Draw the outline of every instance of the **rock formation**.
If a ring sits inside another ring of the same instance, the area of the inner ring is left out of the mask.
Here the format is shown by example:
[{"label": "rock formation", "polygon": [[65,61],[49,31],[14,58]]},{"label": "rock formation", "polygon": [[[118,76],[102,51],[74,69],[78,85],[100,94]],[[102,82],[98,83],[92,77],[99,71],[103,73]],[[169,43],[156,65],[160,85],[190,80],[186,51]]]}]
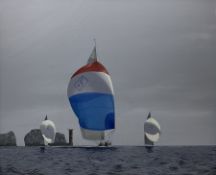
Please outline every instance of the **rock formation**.
[{"label": "rock formation", "polygon": [[55,138],[54,144],[52,145],[66,145],[67,143],[66,142],[65,135],[61,133],[57,132]]},{"label": "rock formation", "polygon": [[44,145],[44,140],[41,132],[40,129],[34,129],[32,130],[26,134],[24,138],[25,146],[40,146]]},{"label": "rock formation", "polygon": [[13,131],[9,131],[11,132],[0,134],[0,146],[16,146],[16,139],[15,135]]},{"label": "rock formation", "polygon": [[[43,146],[44,144],[44,140],[41,132],[40,129],[35,129],[31,130],[29,133],[28,132],[24,138],[25,146]],[[57,132],[55,138],[55,142],[52,144],[48,144],[51,145],[56,145],[60,146],[63,145],[67,145],[65,137],[65,135],[61,133]]]}]

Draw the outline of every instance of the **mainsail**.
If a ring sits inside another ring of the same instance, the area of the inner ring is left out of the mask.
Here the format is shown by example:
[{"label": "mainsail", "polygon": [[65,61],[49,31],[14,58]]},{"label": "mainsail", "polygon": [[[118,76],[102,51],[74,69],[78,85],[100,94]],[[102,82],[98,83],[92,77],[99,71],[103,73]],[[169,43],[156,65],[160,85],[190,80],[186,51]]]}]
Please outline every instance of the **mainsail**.
[{"label": "mainsail", "polygon": [[54,121],[48,120],[47,115],[44,121],[43,120],[40,126],[40,128],[42,135],[44,139],[44,144],[47,145],[50,143],[53,143],[55,139],[56,132],[56,128],[54,123],[52,122]]},{"label": "mainsail", "polygon": [[160,136],[161,131],[159,123],[151,116],[151,113],[149,113],[149,114],[146,121],[145,120],[144,127],[144,136],[145,144],[148,145],[154,145],[154,143],[158,141]]},{"label": "mainsail", "polygon": [[94,47],[86,65],[77,70],[72,76],[69,83],[67,92],[70,103],[72,108],[78,119],[81,131],[83,138],[90,140],[106,140],[105,136],[110,134],[108,133],[112,133],[115,128],[115,122],[114,99],[114,92],[112,83],[111,78],[106,68],[97,60],[96,47]]}]

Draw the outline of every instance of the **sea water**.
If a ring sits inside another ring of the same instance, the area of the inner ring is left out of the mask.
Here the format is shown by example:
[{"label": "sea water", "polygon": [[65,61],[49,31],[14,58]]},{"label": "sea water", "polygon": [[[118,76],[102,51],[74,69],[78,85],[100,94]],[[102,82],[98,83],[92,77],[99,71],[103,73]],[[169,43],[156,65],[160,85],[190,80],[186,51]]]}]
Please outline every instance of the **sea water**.
[{"label": "sea water", "polygon": [[216,146],[161,146],[155,147],[151,150],[146,149],[145,147],[137,146],[118,146],[116,147],[100,148],[94,147],[90,148],[66,148],[50,147],[46,148],[44,152],[40,151],[40,147],[0,147],[0,174],[3,175],[80,175],[116,175],[120,174],[129,175],[216,175]]}]

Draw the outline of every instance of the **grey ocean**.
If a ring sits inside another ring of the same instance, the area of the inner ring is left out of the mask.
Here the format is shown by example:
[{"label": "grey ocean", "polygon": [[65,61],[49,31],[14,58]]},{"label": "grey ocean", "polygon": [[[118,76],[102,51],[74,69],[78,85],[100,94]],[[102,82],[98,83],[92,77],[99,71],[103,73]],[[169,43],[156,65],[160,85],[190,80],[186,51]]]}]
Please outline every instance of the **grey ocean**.
[{"label": "grey ocean", "polygon": [[0,175],[68,175],[72,174],[79,175],[116,175],[120,174],[129,175],[204,175],[216,175],[216,146],[169,146],[154,147],[153,151],[148,151],[145,147],[133,146],[118,146],[120,147],[100,148],[64,148],[50,147],[45,150],[45,152],[40,152],[40,147],[16,147],[12,148],[2,147],[0,149]]}]

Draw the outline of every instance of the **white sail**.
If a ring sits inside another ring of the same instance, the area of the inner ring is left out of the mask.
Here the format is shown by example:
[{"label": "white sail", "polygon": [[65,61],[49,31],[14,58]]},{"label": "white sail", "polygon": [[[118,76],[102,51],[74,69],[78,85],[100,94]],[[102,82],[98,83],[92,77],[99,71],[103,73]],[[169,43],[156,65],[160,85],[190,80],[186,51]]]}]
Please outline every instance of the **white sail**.
[{"label": "white sail", "polygon": [[41,122],[40,128],[41,132],[44,139],[44,144],[47,145],[50,143],[53,143],[55,139],[56,132],[56,128],[54,123],[50,120],[45,120]]},{"label": "white sail", "polygon": [[153,143],[158,141],[160,137],[161,129],[159,124],[152,116],[151,118],[151,114],[150,113],[147,119],[144,124],[144,128],[145,142],[147,144],[151,143],[152,146],[153,144]]},{"label": "white sail", "polygon": [[153,135],[151,134],[145,133],[145,135],[149,141],[150,140],[152,142],[157,142],[159,140],[160,134],[158,133]]},{"label": "white sail", "polygon": [[144,125],[144,130],[146,133],[153,134],[153,135],[157,133],[160,133],[160,126],[158,122],[152,117],[148,119],[147,119]]}]

